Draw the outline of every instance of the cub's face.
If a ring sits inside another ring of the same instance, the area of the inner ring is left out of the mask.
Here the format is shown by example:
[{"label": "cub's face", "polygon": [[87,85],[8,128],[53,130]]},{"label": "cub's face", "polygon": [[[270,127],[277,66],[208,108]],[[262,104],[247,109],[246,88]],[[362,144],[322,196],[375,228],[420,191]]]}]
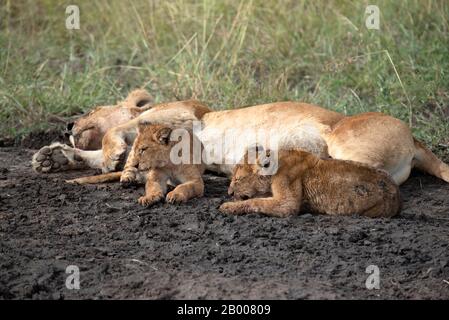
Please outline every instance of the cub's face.
[{"label": "cub's face", "polygon": [[161,125],[151,125],[143,124],[139,126],[139,132],[133,145],[133,149],[138,169],[143,171],[146,170],[164,167],[168,165],[171,162],[170,155],[171,150],[175,142],[170,141],[170,137],[172,130],[171,128]]},{"label": "cub's face", "polygon": [[257,156],[255,163],[251,164],[248,160],[248,154],[246,154],[242,163],[235,166],[230,186],[229,185],[228,194],[233,196],[238,200],[244,200],[258,196],[268,196],[271,192],[271,176],[261,174],[263,169],[267,167],[266,157],[261,157]]}]

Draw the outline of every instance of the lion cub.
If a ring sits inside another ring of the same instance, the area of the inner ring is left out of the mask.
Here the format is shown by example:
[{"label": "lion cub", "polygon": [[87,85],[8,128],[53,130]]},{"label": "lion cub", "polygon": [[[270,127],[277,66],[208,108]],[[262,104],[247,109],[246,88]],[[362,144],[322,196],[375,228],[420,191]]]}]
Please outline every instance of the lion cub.
[{"label": "lion cub", "polygon": [[[174,129],[165,125],[141,123],[138,127],[138,133],[131,149],[127,163],[123,171],[75,179],[66,182],[78,184],[92,184],[119,180],[124,184],[145,182],[145,195],[139,198],[138,202],[146,207],[165,199],[168,203],[185,202],[192,198],[202,196],[204,192],[204,185],[202,177],[206,167],[199,161],[194,162],[194,145],[202,146],[196,137],[188,130],[180,128]],[[167,183],[177,186],[167,194]],[[182,141],[175,140],[176,136]]]},{"label": "lion cub", "polygon": [[264,195],[268,197],[225,203],[220,206],[220,212],[231,214],[241,214],[254,212],[276,217],[284,217],[297,213],[302,209],[317,213],[335,215],[350,215],[355,214],[371,217],[390,217],[400,213],[401,201],[398,187],[386,172],[354,162],[329,159],[323,160],[310,153],[299,150],[284,150],[278,151],[277,172],[273,175],[264,175],[264,171],[272,165],[273,159],[270,159],[273,153],[267,150],[263,156],[259,149],[253,165],[248,163],[248,153],[244,156],[243,163],[236,165],[228,192],[239,200],[251,198],[257,195]]},{"label": "lion cub", "polygon": [[[188,136],[183,136],[184,142],[188,142],[186,146],[188,150],[177,148],[175,151],[174,147],[179,145],[180,141],[174,141],[171,138],[174,129],[164,125],[140,124],[138,128],[138,134],[130,154],[129,164],[141,172],[148,171],[145,187],[145,195],[139,198],[138,201],[141,205],[148,206],[160,201],[165,197],[166,201],[170,203],[181,202],[185,202],[192,198],[202,196],[204,192],[204,183],[202,177],[206,167],[201,163],[194,165],[192,148],[195,138],[192,133],[186,130],[182,131]],[[176,188],[167,194],[167,184],[170,180],[170,184],[176,184]],[[124,180],[131,169],[128,165],[122,175],[122,182],[126,182]]]}]

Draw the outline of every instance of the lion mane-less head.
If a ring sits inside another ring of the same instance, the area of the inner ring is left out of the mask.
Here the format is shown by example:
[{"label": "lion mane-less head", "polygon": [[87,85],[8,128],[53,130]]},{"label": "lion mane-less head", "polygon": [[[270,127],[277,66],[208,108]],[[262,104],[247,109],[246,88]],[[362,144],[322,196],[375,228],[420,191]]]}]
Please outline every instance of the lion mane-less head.
[{"label": "lion mane-less head", "polygon": [[232,179],[227,193],[238,200],[243,200],[251,198],[255,196],[268,196],[271,192],[271,175],[264,174],[261,172],[270,166],[270,150],[265,150],[260,146],[257,146],[248,148],[243,158],[234,168]]},{"label": "lion mane-less head", "polygon": [[150,105],[153,100],[147,91],[140,89],[131,92],[125,100],[113,106],[98,106],[88,113],[67,124],[67,130],[66,134],[74,146],[74,147],[85,150],[94,150],[101,149],[103,136],[109,129],[125,123],[134,118],[144,111],[150,108]]},{"label": "lion mane-less head", "polygon": [[132,151],[135,159],[134,165],[141,171],[168,166],[170,162],[170,155],[171,149],[177,142],[170,139],[173,128],[159,124],[151,124],[141,123],[138,127],[138,134],[134,142]]}]

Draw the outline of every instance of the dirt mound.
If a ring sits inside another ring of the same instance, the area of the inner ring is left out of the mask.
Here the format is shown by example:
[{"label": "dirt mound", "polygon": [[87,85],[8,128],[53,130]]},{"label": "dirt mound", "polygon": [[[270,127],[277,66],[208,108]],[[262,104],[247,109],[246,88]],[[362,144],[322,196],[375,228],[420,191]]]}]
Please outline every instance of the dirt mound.
[{"label": "dirt mound", "polygon": [[[137,197],[143,193],[143,187],[125,189],[116,184],[83,187],[65,184],[63,180],[87,174],[92,171],[39,175],[34,173],[29,165],[33,151],[19,148],[2,148],[0,154],[0,298],[48,298],[52,299],[87,298],[285,298],[289,299],[306,298],[373,298],[419,298],[448,299],[449,295],[449,260],[449,185],[435,178],[415,173],[401,189],[404,200],[404,212],[395,219],[370,219],[355,217],[335,217],[306,214],[285,219],[276,219],[253,215],[234,217],[220,214],[216,208],[226,199],[227,179],[207,175],[205,197],[179,206],[163,204],[147,209],[137,205]],[[380,272],[380,290],[368,290],[365,286],[368,265],[378,265]],[[65,285],[68,265],[77,265],[80,270],[80,290],[68,290]]]}]

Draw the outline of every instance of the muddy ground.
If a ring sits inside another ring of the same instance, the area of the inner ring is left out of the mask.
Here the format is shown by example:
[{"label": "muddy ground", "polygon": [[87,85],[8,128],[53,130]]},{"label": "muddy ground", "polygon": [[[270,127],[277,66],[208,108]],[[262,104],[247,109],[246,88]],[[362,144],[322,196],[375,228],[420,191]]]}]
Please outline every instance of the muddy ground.
[{"label": "muddy ground", "polygon": [[[0,148],[0,298],[8,299],[139,298],[161,299],[260,298],[289,299],[402,299],[406,298],[431,299],[449,299],[449,260],[449,185],[433,177],[416,172],[402,188],[405,209],[397,219],[371,219],[355,217],[332,217],[306,214],[285,219],[278,219],[252,215],[236,217],[222,215],[216,208],[226,199],[227,179],[206,175],[206,197],[178,206],[162,204],[148,209],[138,206],[137,199],[144,187],[125,189],[116,184],[83,187],[65,184],[63,180],[94,172],[90,171],[39,175],[31,171],[30,160],[34,150],[16,147]],[[80,270],[80,290],[68,290],[65,285],[67,265],[77,265]],[[380,290],[368,290],[365,286],[367,266],[378,265],[380,272]]]}]

